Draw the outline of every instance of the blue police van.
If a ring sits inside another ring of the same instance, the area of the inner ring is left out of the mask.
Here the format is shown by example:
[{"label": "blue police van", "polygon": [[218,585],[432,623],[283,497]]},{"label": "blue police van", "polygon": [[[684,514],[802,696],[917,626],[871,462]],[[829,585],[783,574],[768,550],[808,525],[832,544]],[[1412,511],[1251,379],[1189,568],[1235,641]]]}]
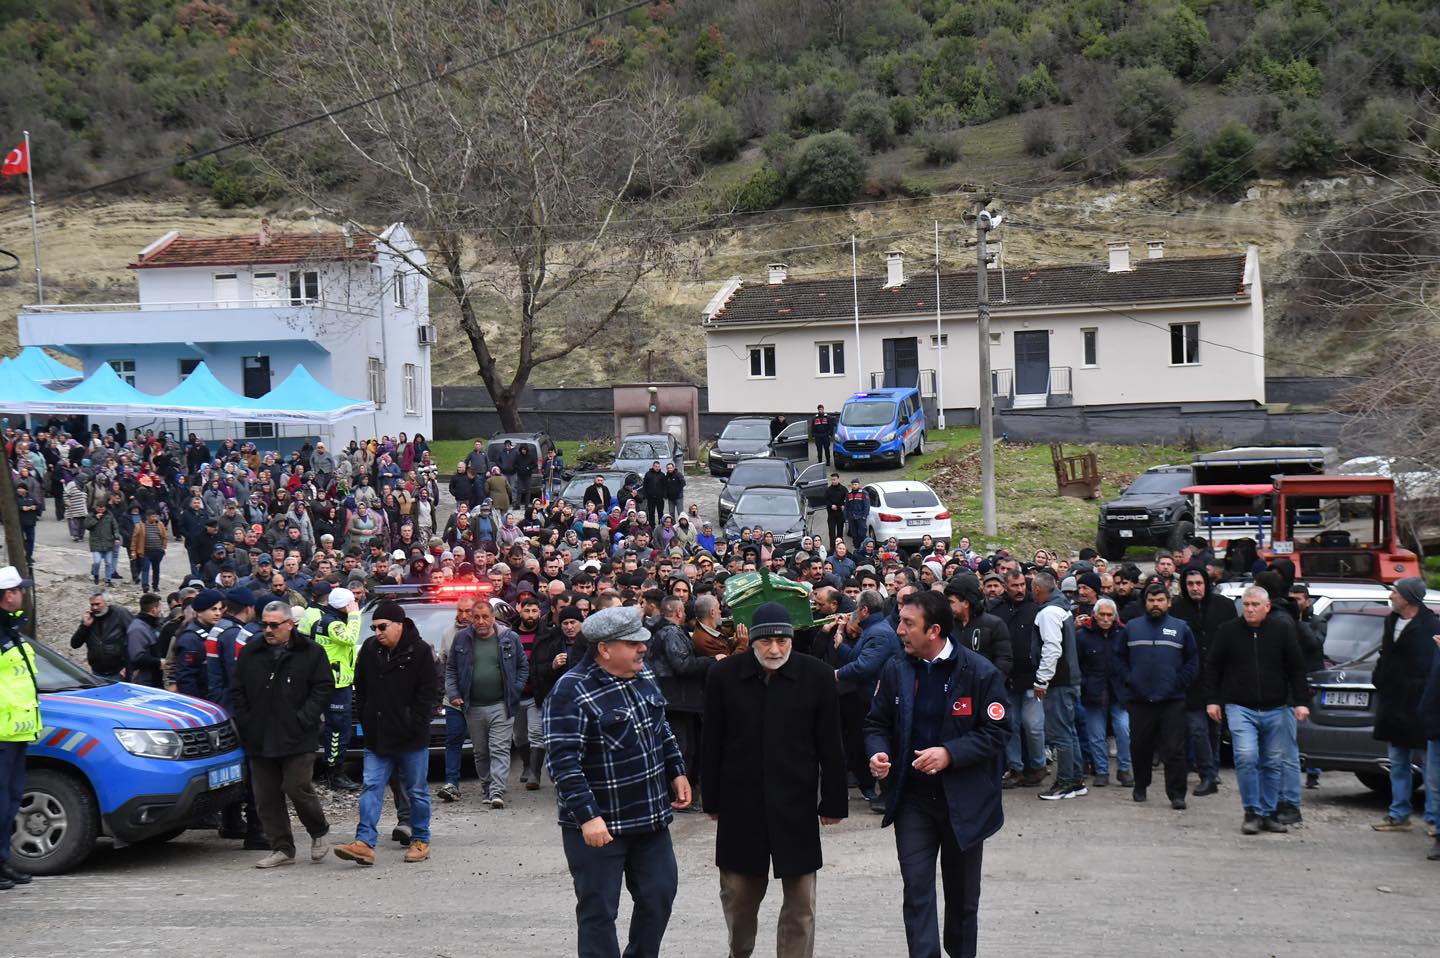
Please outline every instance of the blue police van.
[{"label": "blue police van", "polygon": [[25,792],[10,835],[12,867],[36,875],[54,875],[77,868],[104,836],[119,845],[167,841],[209,815],[242,798],[245,764],[236,726],[226,711],[213,703],[167,691],[98,678],[37,642],[34,647],[42,731],[27,751]]},{"label": "blue police van", "polygon": [[836,467],[846,467],[865,462],[888,461],[903,466],[909,453],[924,454],[927,424],[919,390],[913,387],[874,389],[855,393],[845,401],[840,414],[833,443],[833,455]]}]

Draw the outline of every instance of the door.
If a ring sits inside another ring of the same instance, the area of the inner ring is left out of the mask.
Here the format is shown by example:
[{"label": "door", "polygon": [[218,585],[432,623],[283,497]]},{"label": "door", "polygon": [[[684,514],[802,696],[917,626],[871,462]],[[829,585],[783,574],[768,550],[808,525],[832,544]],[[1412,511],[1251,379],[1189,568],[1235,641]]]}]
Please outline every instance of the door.
[{"label": "door", "polygon": [[919,376],[918,339],[914,337],[883,339],[884,388],[917,387]]},{"label": "door", "polygon": [[775,457],[797,460],[808,459],[809,418],[804,418],[789,424],[769,443]]},{"label": "door", "polygon": [[823,463],[816,463],[809,466],[800,473],[796,481],[796,485],[804,495],[808,508],[815,509],[824,505],[826,487],[828,483],[828,472],[830,467]]},{"label": "door", "polygon": [[213,299],[216,304],[223,307],[233,307],[238,305],[239,299],[239,288],[238,275],[233,273],[227,274],[214,274],[213,279]]},{"label": "door", "polygon": [[[259,355],[242,357],[242,387],[243,395],[249,398],[261,398],[271,390],[271,380],[270,361],[268,356]],[[267,438],[274,435],[273,423],[245,422],[245,437],[250,438]]]},{"label": "door", "polygon": [[1045,395],[1048,391],[1049,361],[1049,331],[1018,331],[1013,334],[1015,359],[1015,395]]}]

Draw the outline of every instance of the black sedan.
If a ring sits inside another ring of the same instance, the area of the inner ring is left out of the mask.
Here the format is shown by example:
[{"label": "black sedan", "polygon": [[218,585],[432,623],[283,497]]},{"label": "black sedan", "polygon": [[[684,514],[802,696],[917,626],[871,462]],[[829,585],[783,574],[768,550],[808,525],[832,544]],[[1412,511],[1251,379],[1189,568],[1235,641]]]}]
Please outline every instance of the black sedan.
[{"label": "black sedan", "polygon": [[827,479],[827,466],[821,463],[811,465],[798,472],[795,464],[788,459],[764,458],[742,459],[734,468],[719,494],[718,515],[723,524],[746,489],[753,486],[788,486],[798,489],[812,506],[823,503]]},{"label": "black sedan", "polygon": [[755,485],[744,489],[724,525],[725,534],[732,539],[738,539],[742,528],[772,533],[778,546],[784,547],[796,545],[806,533],[808,510],[804,495],[794,486]]},{"label": "black sedan", "polygon": [[717,476],[727,476],[739,462],[750,457],[769,457],[804,461],[808,455],[809,441],[808,420],[803,419],[790,424],[777,436],[771,437],[769,420],[762,417],[739,417],[728,422],[717,438],[708,455],[708,464],[711,474]]}]

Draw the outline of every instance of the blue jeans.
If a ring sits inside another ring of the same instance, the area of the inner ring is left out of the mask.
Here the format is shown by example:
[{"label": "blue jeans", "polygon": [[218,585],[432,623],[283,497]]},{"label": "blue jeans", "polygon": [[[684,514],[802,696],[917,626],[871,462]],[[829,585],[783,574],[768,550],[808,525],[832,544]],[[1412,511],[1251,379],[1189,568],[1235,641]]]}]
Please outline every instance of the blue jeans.
[{"label": "blue jeans", "polygon": [[[1401,819],[1409,817],[1412,813],[1413,776],[1412,769],[1412,749],[1389,744],[1388,749],[1391,772],[1392,801],[1389,813],[1392,818]],[[1423,772],[1425,795],[1424,821],[1431,824],[1440,823],[1440,740],[1429,740],[1427,744]]]},{"label": "blue jeans", "polygon": [[1033,688],[1009,691],[1012,715],[1017,716],[1007,747],[1007,768],[1017,772],[1021,771],[1024,760],[1023,768],[1029,770],[1043,770],[1045,766],[1045,711],[1042,702],[1035,696]]},{"label": "blue jeans", "polygon": [[1218,754],[1212,749],[1211,738],[1211,722],[1203,709],[1186,709],[1186,732],[1194,769],[1199,775],[1202,782],[1219,780]]},{"label": "blue jeans", "polygon": [[105,570],[105,580],[102,580],[102,584],[115,574],[116,568],[116,550],[108,551],[91,551],[92,560],[91,569],[92,580],[99,577],[102,566]]},{"label": "blue jeans", "polygon": [[0,863],[8,862],[11,852],[11,841],[9,835],[10,823],[14,822],[22,801],[26,777],[25,760],[29,742],[0,742],[0,822],[5,823],[4,834],[0,841]]},{"label": "blue jeans", "polygon": [[1302,774],[1297,735],[1292,737],[1283,761],[1278,802],[1283,805],[1287,805],[1297,809],[1301,807],[1302,787]]},{"label": "blue jeans", "polygon": [[377,827],[383,804],[385,789],[393,774],[398,772],[400,783],[410,800],[410,823],[413,841],[430,842],[431,799],[427,788],[428,750],[424,749],[393,755],[380,755],[367,749],[364,753],[363,785],[359,801],[359,820],[355,838],[373,847],[377,844]]},{"label": "blue jeans", "polygon": [[1085,726],[1093,762],[1097,776],[1108,776],[1107,711],[1109,724],[1113,729],[1116,742],[1116,755],[1118,771],[1123,774],[1131,771],[1131,756],[1128,712],[1122,707],[1112,702],[1107,708],[1093,707],[1085,711]]},{"label": "blue jeans", "polygon": [[468,729],[463,712],[447,704],[445,708],[446,728],[445,761],[445,783],[458,786],[460,781],[463,746],[468,734]]},{"label": "blue jeans", "polygon": [[141,557],[141,588],[148,586],[152,591],[159,591],[159,585],[161,564],[165,555],[164,550],[146,550]]},{"label": "blue jeans", "polygon": [[616,835],[611,843],[597,849],[586,845],[579,828],[561,827],[563,846],[576,894],[577,948],[578,958],[621,958],[615,925],[622,879],[630,893],[633,905],[624,957],[629,958],[657,958],[678,888],[678,870],[668,827],[645,833]]},{"label": "blue jeans", "polygon": [[1273,815],[1280,795],[1281,781],[1288,751],[1294,748],[1296,729],[1294,711],[1286,707],[1258,710],[1231,704],[1224,708],[1232,739],[1237,782],[1243,808],[1247,811],[1266,817]]},{"label": "blue jeans", "polygon": [[1075,726],[1075,707],[1079,697],[1079,689],[1073,686],[1050,687],[1044,699],[1045,731],[1046,740],[1056,751],[1056,782],[1074,783],[1084,777],[1078,746],[1078,737]]}]

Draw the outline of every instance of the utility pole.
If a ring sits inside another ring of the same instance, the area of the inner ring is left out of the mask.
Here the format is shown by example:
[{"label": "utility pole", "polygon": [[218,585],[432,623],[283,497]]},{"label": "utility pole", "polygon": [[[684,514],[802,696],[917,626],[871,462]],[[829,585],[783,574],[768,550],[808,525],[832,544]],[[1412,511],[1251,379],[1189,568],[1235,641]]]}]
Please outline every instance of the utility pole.
[{"label": "utility pole", "polygon": [[944,407],[943,379],[944,373],[943,359],[945,343],[941,319],[941,296],[940,251],[937,219],[934,224],[934,266],[936,285],[936,340],[935,344],[936,364],[936,384],[937,428],[942,430],[946,427]]},{"label": "utility pole", "polygon": [[988,537],[997,534],[995,481],[993,406],[993,386],[991,382],[987,246],[987,233],[999,225],[1001,217],[982,210],[977,217],[977,274],[976,278],[980,405],[981,455],[981,492],[983,531]]}]

